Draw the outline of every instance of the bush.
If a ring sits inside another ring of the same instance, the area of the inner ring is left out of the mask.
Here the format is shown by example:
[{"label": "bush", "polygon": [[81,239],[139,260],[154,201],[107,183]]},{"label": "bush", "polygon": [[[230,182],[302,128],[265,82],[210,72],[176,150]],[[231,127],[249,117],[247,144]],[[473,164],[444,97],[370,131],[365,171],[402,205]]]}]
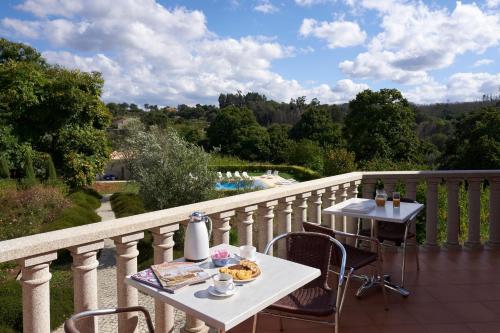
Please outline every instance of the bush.
[{"label": "bush", "polygon": [[46,177],[47,183],[56,183],[58,180],[56,170],[52,159],[50,155],[47,156],[46,165]]},{"label": "bush", "polygon": [[140,196],[134,193],[126,193],[120,192],[112,195],[110,199],[112,208],[114,212],[116,217],[119,218],[139,214],[147,212],[144,207],[144,204]]},{"label": "bush", "polygon": [[[50,285],[50,290],[51,328],[54,329],[61,325],[73,312],[73,285],[71,272],[55,270],[52,273],[52,277]],[[21,284],[17,281],[13,279],[4,282],[0,282],[0,304],[5,305],[0,307],[0,332],[4,333],[15,332],[23,332],[22,307],[22,293]]]},{"label": "bush", "polygon": [[11,189],[0,192],[0,240],[20,237],[38,232],[42,226],[49,225],[63,210],[72,204],[59,189],[38,185],[28,189],[20,190]]},{"label": "bush", "polygon": [[139,184],[139,194],[142,198],[146,209],[151,210],[158,210],[203,201],[214,197],[215,174],[209,169],[208,164],[210,157],[202,148],[187,142],[181,138],[173,131],[169,130],[165,131],[153,126],[147,132],[141,124],[133,124],[128,128],[129,134],[126,139],[124,151],[128,152],[127,160],[132,178]]},{"label": "bush", "polygon": [[28,188],[35,185],[37,182],[34,171],[33,165],[33,161],[31,156],[30,153],[26,153],[24,163],[24,177],[21,182],[21,184],[24,188]]},{"label": "bush", "polygon": [[324,160],[324,165],[323,174],[326,176],[331,176],[346,173],[352,172],[356,169],[355,154],[343,148],[333,148],[335,149],[330,149],[326,152]]},{"label": "bush", "polygon": [[7,160],[4,155],[0,155],[0,178],[10,178],[10,172]]},{"label": "bush", "polygon": [[287,154],[288,156],[287,161],[293,164],[301,165],[319,172],[323,171],[323,151],[317,143],[310,140],[305,139],[293,143],[290,148]]}]

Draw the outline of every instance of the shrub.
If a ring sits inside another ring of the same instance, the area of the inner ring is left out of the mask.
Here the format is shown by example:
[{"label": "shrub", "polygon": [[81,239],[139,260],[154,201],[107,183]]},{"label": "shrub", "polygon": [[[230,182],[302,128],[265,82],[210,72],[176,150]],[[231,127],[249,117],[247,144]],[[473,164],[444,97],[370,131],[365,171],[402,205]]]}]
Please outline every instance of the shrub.
[{"label": "shrub", "polygon": [[50,155],[47,156],[46,165],[46,178],[48,183],[54,183],[58,181],[56,170],[52,159]]},{"label": "shrub", "polygon": [[323,151],[317,143],[310,140],[305,139],[293,143],[290,148],[288,152],[288,157],[287,159],[290,163],[303,166],[314,170],[320,172],[323,170]]},{"label": "shrub", "polygon": [[142,198],[146,209],[151,210],[157,210],[203,201],[213,197],[215,193],[215,175],[208,165],[210,157],[203,149],[182,139],[172,130],[165,131],[153,126],[147,132],[141,124],[136,123],[128,128],[130,134],[126,137],[124,151],[128,152],[127,161],[132,178],[139,184],[139,194]]},{"label": "shrub", "polygon": [[35,185],[37,181],[35,175],[33,165],[33,161],[31,155],[32,154],[26,153],[24,163],[24,177],[21,182],[22,186],[27,188],[28,187],[33,186]]},{"label": "shrub", "polygon": [[4,155],[0,155],[0,178],[10,178],[10,172],[7,160]]},{"label": "shrub", "polygon": [[41,227],[49,224],[66,208],[70,206],[70,202],[59,189],[38,185],[27,189],[21,190],[10,189],[0,192],[0,240],[14,238],[24,236],[38,232]]},{"label": "shrub", "polygon": [[356,169],[355,154],[349,151],[344,148],[334,148],[327,151],[324,158],[324,163],[323,174],[326,176],[331,176],[346,173],[352,172]]},{"label": "shrub", "polygon": [[114,212],[116,217],[119,218],[139,214],[146,212],[143,201],[137,194],[131,193],[126,193],[120,192],[112,195],[110,199],[112,208]]}]

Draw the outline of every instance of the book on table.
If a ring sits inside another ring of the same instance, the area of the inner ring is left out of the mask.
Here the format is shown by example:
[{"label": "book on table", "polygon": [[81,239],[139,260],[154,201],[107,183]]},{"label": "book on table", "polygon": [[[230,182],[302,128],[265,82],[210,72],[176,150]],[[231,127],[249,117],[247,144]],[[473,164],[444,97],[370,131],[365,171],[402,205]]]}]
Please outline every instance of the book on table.
[{"label": "book on table", "polygon": [[376,205],[373,201],[369,200],[365,201],[352,203],[347,205],[341,209],[342,211],[356,213],[367,213],[374,209]]},{"label": "book on table", "polygon": [[151,268],[137,273],[131,276],[134,279],[140,282],[150,285],[154,287],[161,288],[168,292],[173,293],[187,286],[204,282],[210,278],[210,274],[201,268],[197,264],[188,262],[166,262],[156,265],[152,265]]}]

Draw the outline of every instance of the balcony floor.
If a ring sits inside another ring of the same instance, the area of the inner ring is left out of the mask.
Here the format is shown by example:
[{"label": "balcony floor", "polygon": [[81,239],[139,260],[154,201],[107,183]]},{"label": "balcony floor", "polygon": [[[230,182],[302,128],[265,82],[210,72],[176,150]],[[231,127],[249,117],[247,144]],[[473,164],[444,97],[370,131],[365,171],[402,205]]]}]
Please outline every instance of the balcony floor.
[{"label": "balcony floor", "polygon": [[[353,279],[346,298],[341,324],[341,332],[361,332],[365,333],[380,332],[417,333],[428,332],[451,332],[455,333],[468,332],[500,332],[500,250],[456,251],[443,250],[436,252],[420,251],[420,271],[417,273],[413,253],[408,255],[406,285],[412,294],[406,299],[388,290],[389,311],[384,311],[382,294],[380,290],[374,290],[360,300],[353,295],[361,282]],[[297,321],[284,320],[284,332],[333,332],[332,327]],[[384,267],[386,273],[392,273],[394,281],[399,279],[398,269],[400,261],[400,254],[386,252]],[[279,332],[279,319],[263,315],[259,317],[258,333]],[[251,332],[251,321],[249,320],[230,331],[232,333]]]}]

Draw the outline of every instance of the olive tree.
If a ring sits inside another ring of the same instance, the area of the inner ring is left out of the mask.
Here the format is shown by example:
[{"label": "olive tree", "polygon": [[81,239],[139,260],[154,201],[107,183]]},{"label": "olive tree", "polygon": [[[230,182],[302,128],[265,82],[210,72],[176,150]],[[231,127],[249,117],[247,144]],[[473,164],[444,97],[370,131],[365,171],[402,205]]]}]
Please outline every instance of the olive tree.
[{"label": "olive tree", "polygon": [[125,138],[123,148],[132,178],[139,184],[139,193],[144,201],[145,207],[149,210],[163,209],[203,201],[214,197],[215,174],[209,167],[210,155],[200,147],[184,140],[173,129],[161,129],[152,125],[147,131],[140,122],[132,122],[127,129],[128,134]]}]

